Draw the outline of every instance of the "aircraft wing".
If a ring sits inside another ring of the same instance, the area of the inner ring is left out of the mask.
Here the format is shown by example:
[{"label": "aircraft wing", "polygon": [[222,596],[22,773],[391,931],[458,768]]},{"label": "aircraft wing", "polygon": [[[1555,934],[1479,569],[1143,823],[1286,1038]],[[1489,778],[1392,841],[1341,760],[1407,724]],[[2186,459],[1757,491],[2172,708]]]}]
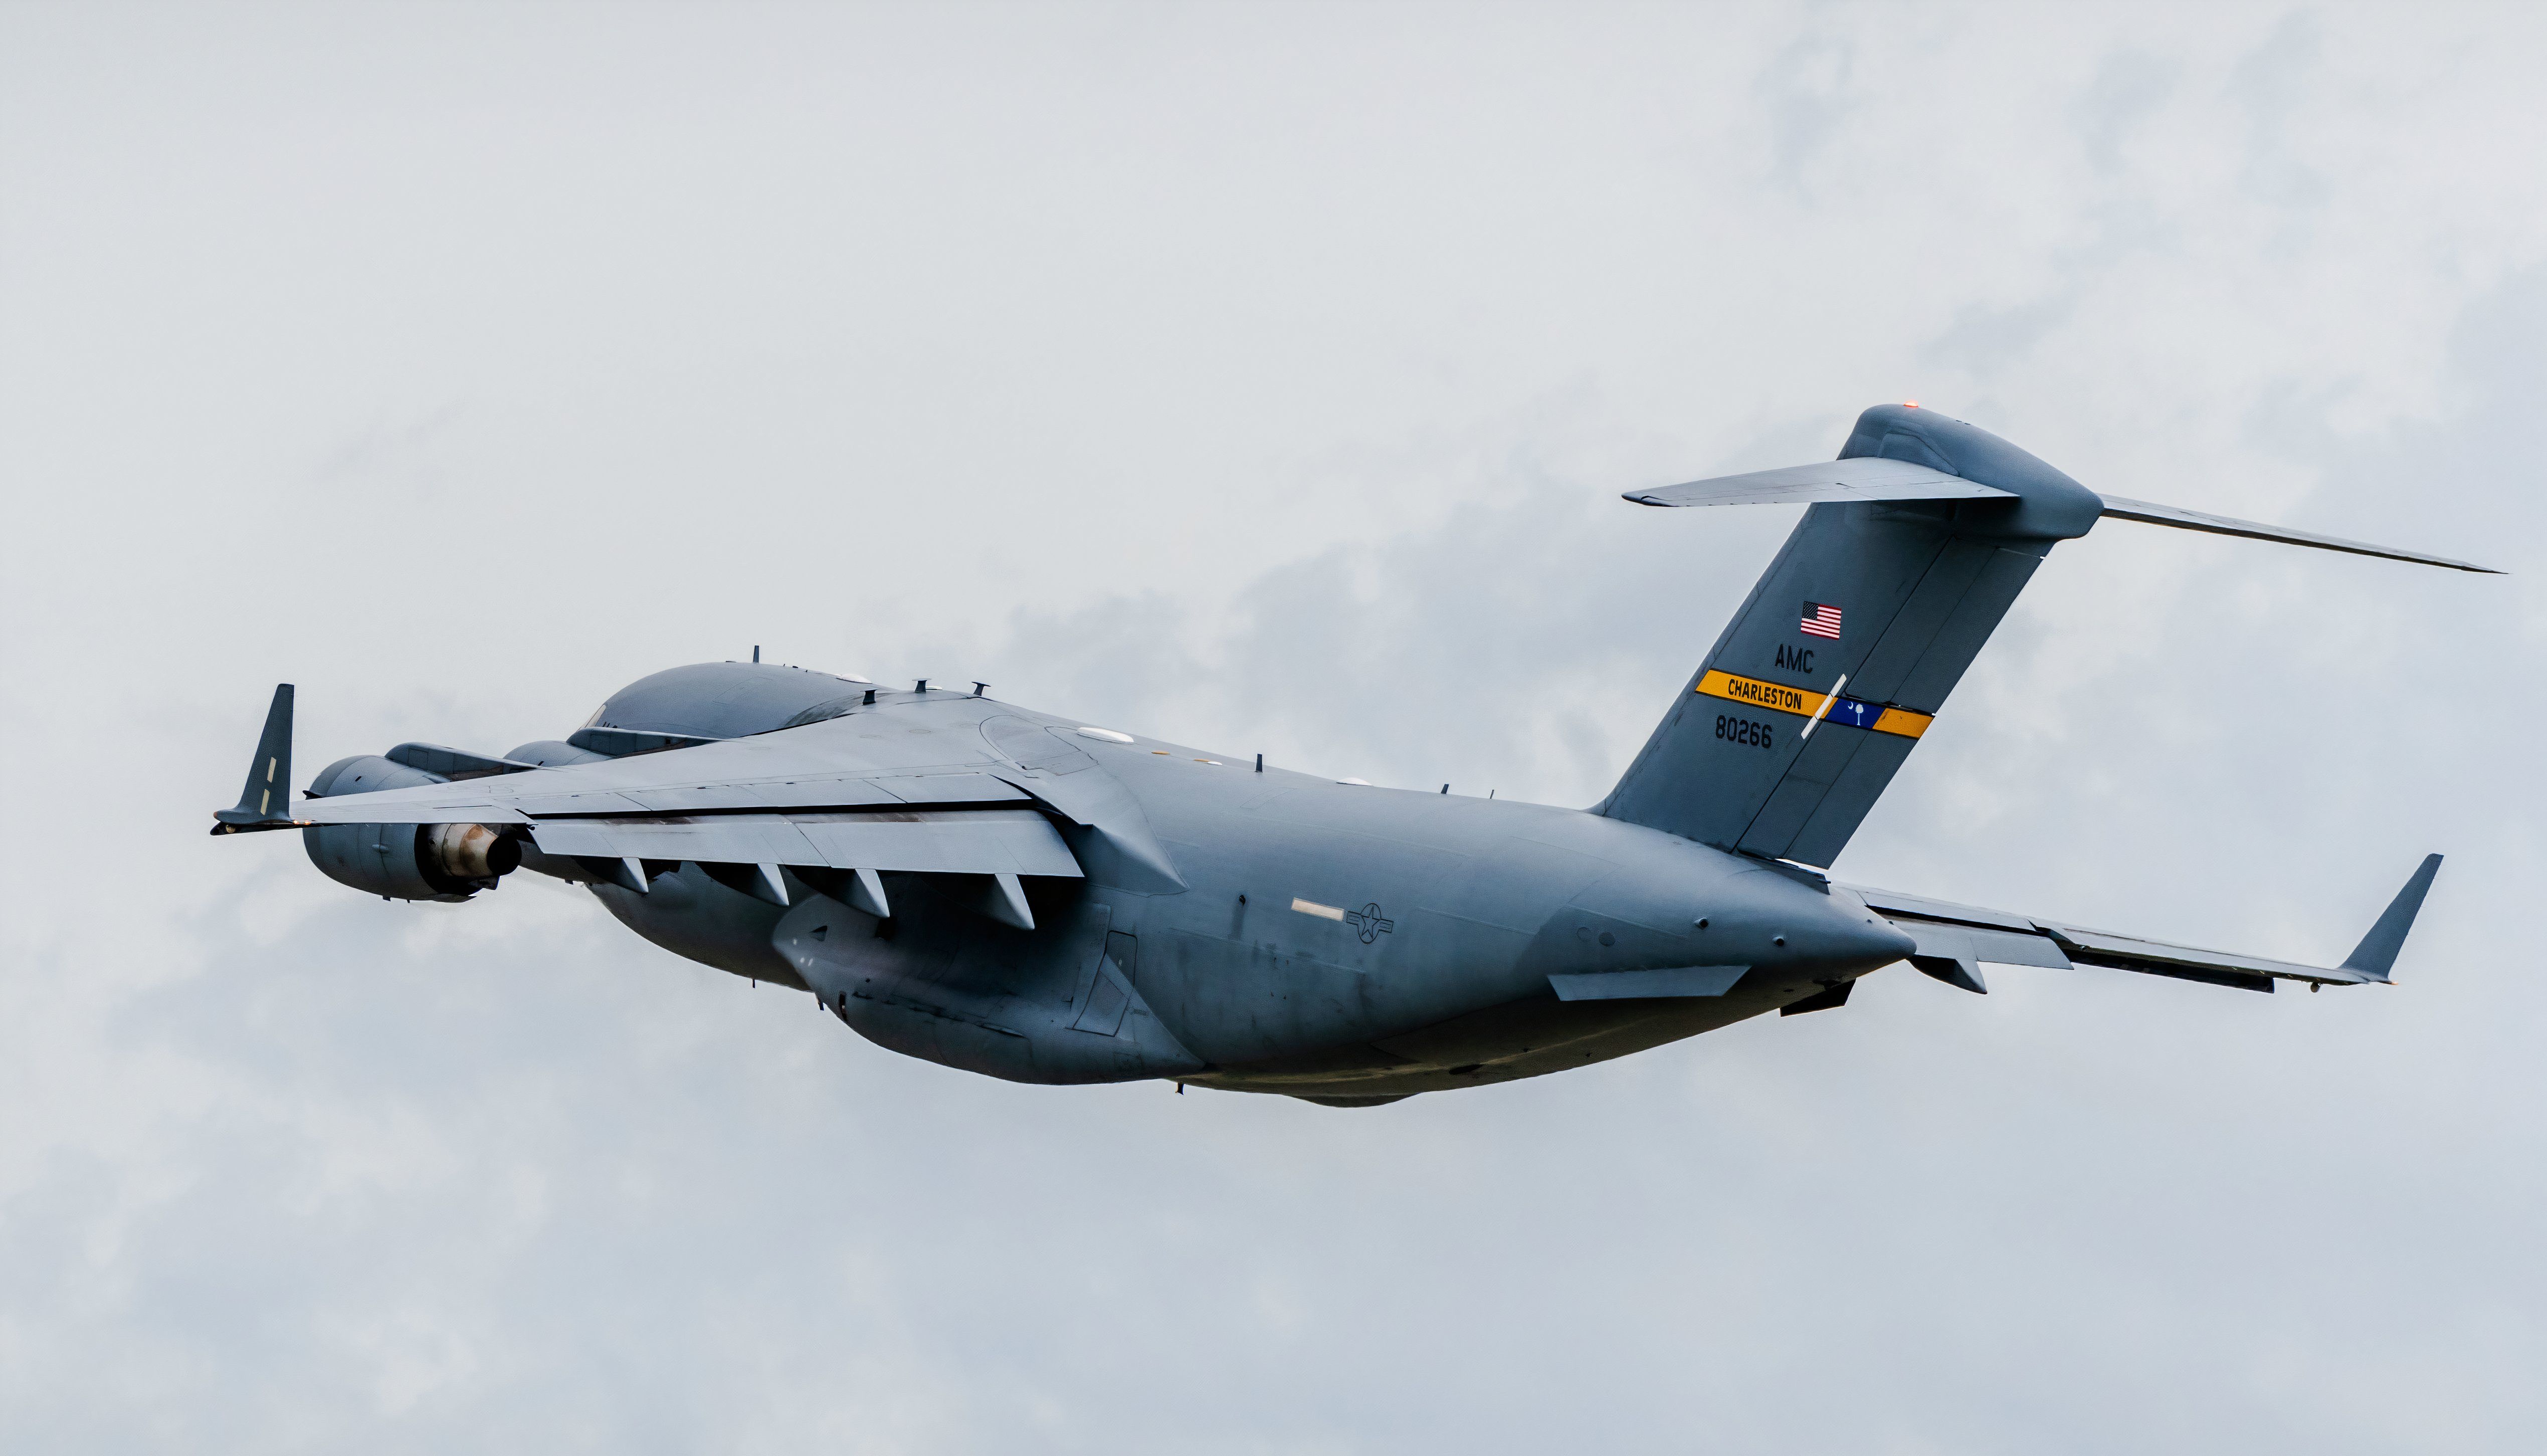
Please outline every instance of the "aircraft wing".
[{"label": "aircraft wing", "polygon": [[267,818],[225,823],[231,830],[348,824],[470,822],[520,827],[541,854],[579,861],[597,877],[642,892],[659,868],[686,860],[728,873],[751,893],[786,903],[783,869],[865,906],[883,904],[877,872],[989,876],[1000,882],[1001,904],[1024,915],[1017,876],[1080,877],[1082,866],[1034,797],[997,775],[1015,770],[987,752],[976,734],[880,734],[855,716],[774,732],[606,760],[491,774],[440,784],[294,801]]},{"label": "aircraft wing", "polygon": [[2269,992],[2281,979],[2320,985],[2387,984],[2397,954],[2437,872],[2442,856],[2427,856],[2353,952],[2339,967],[2326,968],[2186,946],[2056,921],[1865,887],[1843,886],[1919,944],[1913,966],[1937,978],[1976,991],[1984,990],[1977,968],[1979,961],[2065,969],[2082,964]]},{"label": "aircraft wing", "polygon": [[[995,776],[1009,767],[975,732],[881,730],[861,714],[788,729],[581,763],[484,774],[442,784],[291,802],[287,810],[294,823],[447,822],[474,809],[487,823],[519,823],[572,816],[896,808],[955,805],[1028,804],[1030,797]],[[409,759],[430,745],[400,745]]]}]

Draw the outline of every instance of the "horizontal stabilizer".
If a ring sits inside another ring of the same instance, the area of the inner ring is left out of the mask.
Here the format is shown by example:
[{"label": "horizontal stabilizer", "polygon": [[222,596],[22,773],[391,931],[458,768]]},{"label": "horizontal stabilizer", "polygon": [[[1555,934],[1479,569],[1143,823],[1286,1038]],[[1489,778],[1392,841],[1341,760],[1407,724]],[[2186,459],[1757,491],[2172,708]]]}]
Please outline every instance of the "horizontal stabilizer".
[{"label": "horizontal stabilizer", "polygon": [[2195,531],[2282,543],[2487,574],[2504,574],[2498,570],[2456,559],[2281,528],[2201,512],[2104,494],[2102,516]]},{"label": "horizontal stabilizer", "polygon": [[2014,498],[2014,493],[1909,462],[1878,457],[1861,457],[1716,477],[1625,494],[1627,501],[1653,506],[1840,503],[1946,499]]}]

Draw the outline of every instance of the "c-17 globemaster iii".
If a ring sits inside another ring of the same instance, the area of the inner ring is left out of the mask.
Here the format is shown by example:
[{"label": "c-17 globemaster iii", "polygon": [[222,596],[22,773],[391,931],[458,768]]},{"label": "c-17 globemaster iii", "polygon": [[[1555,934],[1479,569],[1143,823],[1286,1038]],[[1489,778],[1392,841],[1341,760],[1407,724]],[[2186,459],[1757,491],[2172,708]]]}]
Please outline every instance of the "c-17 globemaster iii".
[{"label": "c-17 globemaster iii", "polygon": [[2429,855],[2338,967],[2231,955],[1830,880],[1825,874],[2052,547],[2111,517],[2478,571],[2467,563],[2099,494],[1990,433],[1913,405],[1865,410],[1835,461],[1630,493],[1646,506],[1806,503],[1794,533],[1608,798],[1586,810],[1346,783],[1085,724],[924,681],[907,691],[756,660],[672,667],[620,690],[576,732],[493,756],[416,742],[331,764],[290,798],[292,687],[279,686],[239,806],[217,814],[216,833],[297,827],[323,873],[386,899],[464,901],[518,868],[583,885],[627,926],[659,946],[738,976],[799,988],[871,1042],[924,1060],[1022,1082],[1079,1083],[1157,1078],[1353,1107],[1580,1068],[1758,1016],[1840,1007],[1858,978],[1898,961],[1972,992],[1985,989],[1979,963],[2111,968],[2257,990],[2385,983],[2440,862]]}]

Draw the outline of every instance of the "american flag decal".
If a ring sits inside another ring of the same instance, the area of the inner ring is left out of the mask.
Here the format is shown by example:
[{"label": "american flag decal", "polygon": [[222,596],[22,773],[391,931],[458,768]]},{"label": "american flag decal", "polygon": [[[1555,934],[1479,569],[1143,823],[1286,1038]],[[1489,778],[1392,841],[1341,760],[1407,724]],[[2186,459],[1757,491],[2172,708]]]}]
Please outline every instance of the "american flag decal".
[{"label": "american flag decal", "polygon": [[1837,642],[1841,636],[1842,610],[1837,606],[1807,601],[1803,602],[1800,632]]}]

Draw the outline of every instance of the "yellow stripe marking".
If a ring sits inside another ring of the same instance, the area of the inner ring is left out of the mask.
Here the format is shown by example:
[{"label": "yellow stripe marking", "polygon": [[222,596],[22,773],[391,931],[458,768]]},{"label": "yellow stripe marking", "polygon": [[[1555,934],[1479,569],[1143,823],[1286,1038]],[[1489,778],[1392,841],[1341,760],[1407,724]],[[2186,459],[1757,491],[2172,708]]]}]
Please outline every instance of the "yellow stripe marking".
[{"label": "yellow stripe marking", "polygon": [[1752,706],[1805,716],[1811,713],[1812,697],[1802,690],[1711,669],[1704,674],[1696,689],[1699,693]]},{"label": "yellow stripe marking", "polygon": [[[1838,696],[1836,689],[1826,697],[1809,691],[1712,669],[1704,673],[1694,692],[1752,707],[1787,713],[1809,719],[1818,719]],[[1872,730],[1914,738],[1922,736],[1934,717],[1899,708],[1886,708],[1872,727]]]},{"label": "yellow stripe marking", "polygon": [[1304,899],[1295,898],[1290,907],[1296,911],[1341,922],[1345,916],[1345,911],[1341,908],[1309,901]]}]

